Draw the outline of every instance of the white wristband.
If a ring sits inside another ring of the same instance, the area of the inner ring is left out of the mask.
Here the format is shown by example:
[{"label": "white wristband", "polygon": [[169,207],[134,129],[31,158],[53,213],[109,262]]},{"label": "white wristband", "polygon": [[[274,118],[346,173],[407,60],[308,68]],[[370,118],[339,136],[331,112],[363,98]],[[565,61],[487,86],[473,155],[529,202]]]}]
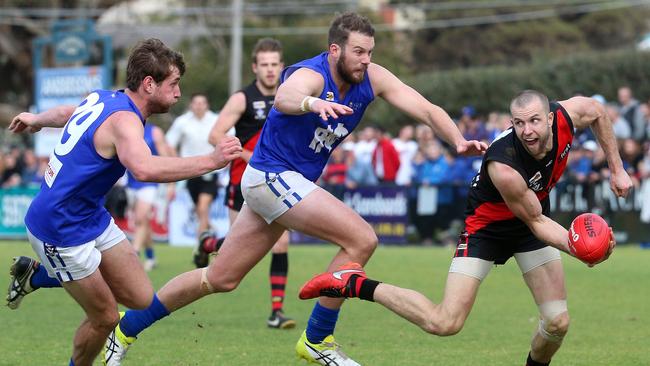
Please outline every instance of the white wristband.
[{"label": "white wristband", "polygon": [[312,96],[306,96],[302,101],[300,105],[300,110],[303,112],[312,112],[312,108],[313,104],[320,99]]}]

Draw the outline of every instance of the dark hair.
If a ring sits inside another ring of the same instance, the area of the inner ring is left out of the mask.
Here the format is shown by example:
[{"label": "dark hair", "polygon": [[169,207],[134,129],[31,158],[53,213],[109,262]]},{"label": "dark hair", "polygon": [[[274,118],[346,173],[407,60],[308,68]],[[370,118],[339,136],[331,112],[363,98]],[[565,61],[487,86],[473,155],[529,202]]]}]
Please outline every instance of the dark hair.
[{"label": "dark hair", "polygon": [[127,88],[136,92],[145,76],[151,76],[157,83],[162,81],[170,75],[174,66],[179,70],[181,77],[185,71],[185,65],[182,54],[171,49],[164,45],[159,39],[151,38],[143,41],[134,47],[129,57],[127,66],[126,79]]},{"label": "dark hair", "polygon": [[253,63],[257,63],[257,54],[261,52],[278,52],[280,56],[280,60],[282,60],[282,44],[278,40],[271,38],[263,38],[258,40],[253,49],[251,54]]},{"label": "dark hair", "polygon": [[365,17],[353,12],[345,12],[345,13],[338,15],[333,21],[329,29],[328,38],[329,45],[334,44],[344,47],[351,32],[357,32],[367,36],[374,37],[375,30],[374,29],[368,18]]},{"label": "dark hair", "polygon": [[550,111],[548,97],[544,94],[538,91],[534,90],[525,90],[518,93],[512,100],[510,104],[511,110],[513,106],[521,107],[525,107],[536,99],[540,101],[545,112],[547,113]]}]

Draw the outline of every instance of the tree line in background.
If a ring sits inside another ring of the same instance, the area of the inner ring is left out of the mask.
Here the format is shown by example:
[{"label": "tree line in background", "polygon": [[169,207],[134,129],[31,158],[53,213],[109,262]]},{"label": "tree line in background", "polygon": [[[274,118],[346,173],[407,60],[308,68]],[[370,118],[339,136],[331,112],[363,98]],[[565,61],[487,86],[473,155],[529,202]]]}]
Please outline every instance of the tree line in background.
[{"label": "tree line in background", "polygon": [[[470,104],[480,113],[486,114],[492,111],[507,111],[512,97],[519,91],[525,89],[536,89],[548,95],[550,99],[562,100],[578,94],[589,96],[601,93],[608,101],[617,101],[616,94],[618,87],[628,85],[642,101],[650,97],[650,52],[631,50],[617,50],[605,52],[592,52],[551,60],[541,59],[528,64],[516,66],[495,66],[426,73],[407,78],[406,82],[418,90],[431,101],[442,106],[453,116],[459,114],[463,106]],[[384,103],[376,103],[367,113],[367,119],[383,123],[387,122],[394,126],[413,122]]]},{"label": "tree line in background", "polygon": [[[432,27],[418,30],[383,31],[377,33],[374,60],[391,70],[453,114],[466,104],[473,103],[481,113],[505,107],[514,91],[525,87],[536,88],[560,99],[579,91],[586,94],[599,92],[610,98],[620,84],[628,84],[642,97],[649,96],[645,54],[629,51],[647,30],[650,6],[621,7],[621,9],[553,16],[541,19],[470,26],[443,28]],[[0,103],[24,109],[32,100],[31,40],[47,31],[46,23],[26,16],[19,22],[0,23]],[[182,84],[185,95],[172,112],[177,114],[182,112],[191,93],[201,91],[209,96],[213,109],[220,109],[228,96],[228,35],[190,38],[175,46],[185,53],[188,69]],[[493,16],[525,11],[532,12],[575,3],[605,3],[601,0],[554,2],[519,2],[491,7],[441,9],[438,3],[393,0],[376,12],[353,5],[341,10],[355,9],[367,15],[377,24],[388,23],[386,7],[403,8],[409,4],[419,10],[425,20]],[[270,15],[245,14],[245,27],[326,27],[333,14],[278,14]],[[301,34],[278,35],[285,48],[285,62],[289,64],[314,55],[327,48],[327,35]],[[394,125],[394,121],[407,122],[406,118],[379,105],[371,109],[367,118],[377,124]],[[80,8],[91,6],[107,8],[121,1],[98,1],[62,0],[54,3],[59,7]],[[249,51],[258,37],[247,35],[244,39],[243,84],[251,80]],[[1,6],[25,9],[45,6],[40,2],[5,0]],[[187,7],[228,5],[231,1],[189,0],[184,2]],[[197,23],[224,28],[229,26],[223,19],[211,18],[198,14]],[[118,84],[124,80],[124,71],[116,67],[115,74]],[[117,50],[117,63],[129,53],[125,50]],[[245,3],[271,4],[278,1],[254,0]],[[468,4],[472,1],[446,1],[441,4]]]}]

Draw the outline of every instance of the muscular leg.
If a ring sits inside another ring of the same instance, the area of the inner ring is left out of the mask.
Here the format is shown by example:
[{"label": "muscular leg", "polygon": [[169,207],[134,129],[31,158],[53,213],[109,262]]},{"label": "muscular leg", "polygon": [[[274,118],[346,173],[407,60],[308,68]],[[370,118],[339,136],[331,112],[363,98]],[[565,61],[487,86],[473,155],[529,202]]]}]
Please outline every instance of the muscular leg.
[{"label": "muscular leg", "polygon": [[217,255],[207,269],[205,281],[202,280],[202,269],[193,270],[180,275],[170,281],[159,290],[158,296],[167,309],[171,312],[184,306],[212,292],[222,292],[233,291],[244,277],[264,256],[284,231],[284,227],[276,223],[268,224],[258,215],[244,205]]},{"label": "muscular leg", "polygon": [[127,239],[123,241],[107,250],[102,252],[102,259],[99,268],[105,281],[109,286],[117,301],[127,307],[134,309],[139,309],[146,308],[150,303],[154,293],[152,285],[141,264],[134,249]]},{"label": "muscular leg", "polygon": [[72,359],[77,366],[91,365],[101,350],[108,335],[118,322],[119,318],[116,301],[111,292],[100,271],[96,271],[89,276],[77,281],[64,282],[63,286],[70,295],[79,303],[86,313],[86,317],[77,330],[74,337]]},{"label": "muscular leg", "polygon": [[538,329],[533,336],[530,355],[533,360],[542,363],[548,363],[560,347],[563,338],[567,332],[570,321],[568,311],[566,311],[566,293],[563,268],[560,260],[554,260],[531,270],[524,274],[525,281],[530,289],[536,303],[540,309],[542,321],[540,325],[544,329]]},{"label": "muscular leg", "polygon": [[446,336],[458,333],[462,328],[466,319],[469,314],[474,303],[480,284],[479,279],[458,273],[448,273],[443,300],[440,304],[435,304],[419,292],[383,283],[377,286],[374,293],[374,300],[429,333],[441,336]]},{"label": "muscular leg", "polygon": [[[306,234],[334,243],[341,248],[330,263],[327,270],[331,271],[348,262],[352,261],[365,265],[376,248],[378,239],[371,226],[354,211],[342,202],[321,188],[317,188],[291,209],[279,217],[276,222],[288,228],[300,231]],[[318,302],[329,309],[339,309],[344,300],[325,297],[321,297]]]}]

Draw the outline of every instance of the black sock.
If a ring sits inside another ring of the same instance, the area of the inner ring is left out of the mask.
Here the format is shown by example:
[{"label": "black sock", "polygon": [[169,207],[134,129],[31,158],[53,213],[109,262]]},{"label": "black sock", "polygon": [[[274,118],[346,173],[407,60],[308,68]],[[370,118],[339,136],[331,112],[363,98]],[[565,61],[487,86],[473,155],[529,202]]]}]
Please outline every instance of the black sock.
[{"label": "black sock", "polygon": [[545,363],[534,361],[531,357],[530,352],[527,357],[526,366],[547,366],[551,363]]},{"label": "black sock", "polygon": [[381,282],[369,279],[365,279],[361,284],[358,295],[359,298],[363,300],[374,302],[374,293],[376,288]]},{"label": "black sock", "polygon": [[273,253],[272,256],[270,270],[270,274],[271,296],[272,308],[273,312],[282,310],[284,298],[285,298],[285,290],[287,281],[288,269],[288,253]]}]

